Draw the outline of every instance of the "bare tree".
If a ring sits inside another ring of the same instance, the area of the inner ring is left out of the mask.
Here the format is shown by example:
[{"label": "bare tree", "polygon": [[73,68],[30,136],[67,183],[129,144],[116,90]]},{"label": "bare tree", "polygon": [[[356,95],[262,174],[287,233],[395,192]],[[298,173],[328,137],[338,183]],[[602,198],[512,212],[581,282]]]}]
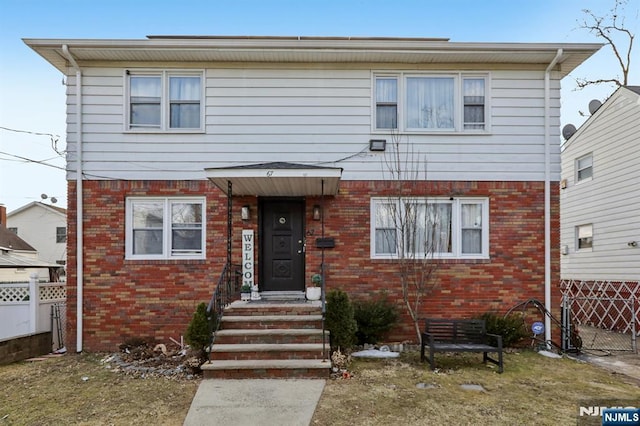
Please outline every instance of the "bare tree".
[{"label": "bare tree", "polygon": [[[585,29],[599,38],[604,40],[606,45],[611,48],[620,67],[622,74],[622,80],[618,76],[607,78],[592,80],[577,77],[576,82],[579,89],[592,85],[604,83],[613,83],[618,87],[628,85],[628,79],[629,69],[631,62],[631,55],[635,36],[625,25],[624,9],[629,0],[615,0],[615,4],[608,14],[599,17],[593,10],[583,9],[583,13],[587,15],[582,21],[578,21],[580,28]],[[638,12],[636,10],[636,20]]]},{"label": "bare tree", "polygon": [[418,343],[421,339],[420,318],[423,302],[436,285],[435,274],[438,265],[434,258],[435,254],[441,251],[441,245],[446,244],[451,237],[447,226],[442,224],[447,213],[440,210],[447,205],[431,202],[425,197],[418,197],[411,194],[411,188],[417,181],[427,179],[427,161],[414,152],[411,144],[402,145],[400,136],[396,132],[392,132],[390,145],[385,155],[382,174],[388,173],[388,181],[392,183],[391,193],[384,202],[376,206],[376,252],[390,254],[398,264],[401,289],[405,308],[413,322]]}]

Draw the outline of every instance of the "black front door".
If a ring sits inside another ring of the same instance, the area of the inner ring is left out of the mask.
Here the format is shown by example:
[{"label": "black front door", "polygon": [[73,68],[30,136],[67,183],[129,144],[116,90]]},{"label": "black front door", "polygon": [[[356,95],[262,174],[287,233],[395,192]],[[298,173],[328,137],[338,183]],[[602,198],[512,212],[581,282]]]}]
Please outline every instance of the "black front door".
[{"label": "black front door", "polygon": [[261,217],[259,234],[261,238],[259,260],[261,266],[260,291],[304,291],[304,199],[261,199],[260,204]]}]

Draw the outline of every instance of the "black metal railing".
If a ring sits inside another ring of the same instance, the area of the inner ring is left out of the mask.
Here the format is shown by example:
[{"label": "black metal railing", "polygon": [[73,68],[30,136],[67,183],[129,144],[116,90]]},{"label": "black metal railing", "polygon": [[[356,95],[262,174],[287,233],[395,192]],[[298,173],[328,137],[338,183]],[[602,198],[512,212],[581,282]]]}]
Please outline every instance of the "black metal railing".
[{"label": "black metal railing", "polygon": [[215,338],[215,334],[219,328],[225,307],[237,298],[238,293],[240,289],[241,266],[226,263],[219,278],[206,311],[208,320],[211,327],[209,347],[214,344]]},{"label": "black metal railing", "polygon": [[326,297],[325,270],[324,255],[323,257],[323,261],[321,264],[321,303],[322,325],[322,339],[323,347],[322,352],[324,360],[329,359],[329,354],[327,353],[326,342]]}]

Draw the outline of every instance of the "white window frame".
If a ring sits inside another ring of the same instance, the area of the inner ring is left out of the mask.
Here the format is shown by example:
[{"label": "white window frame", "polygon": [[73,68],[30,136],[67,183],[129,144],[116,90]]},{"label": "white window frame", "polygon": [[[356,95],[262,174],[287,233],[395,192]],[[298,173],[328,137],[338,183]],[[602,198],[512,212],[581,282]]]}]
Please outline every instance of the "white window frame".
[{"label": "white window frame", "polygon": [[[594,170],[593,166],[593,153],[589,153],[580,157],[575,160],[575,183],[581,183],[593,180],[593,174]],[[579,168],[580,161],[590,158],[591,162],[590,166]],[[579,178],[580,172],[591,168],[591,174],[587,177]]]},{"label": "white window frame", "polygon": [[[593,250],[593,224],[589,223],[587,224],[583,224],[575,226],[575,242],[576,252],[589,252]],[[591,245],[588,247],[580,247],[580,238],[581,230],[585,231],[583,238],[591,238]]]},{"label": "white window frame", "polygon": [[[393,197],[373,197],[370,203],[370,259],[400,259],[399,250],[399,244],[396,244],[396,253],[376,253],[376,208],[382,204],[395,204],[397,209],[402,209],[405,203],[445,203],[452,205],[451,218],[452,223],[451,230],[452,248],[451,252],[437,253],[430,253],[425,255],[437,259],[489,259],[489,199],[484,197],[464,197],[451,199],[442,197],[405,197],[401,198]],[[480,253],[462,253],[462,208],[463,204],[473,204],[480,205],[482,214],[481,237],[481,243],[482,249]],[[405,254],[405,258],[410,258],[420,259],[426,257],[423,252],[409,255]],[[396,223],[396,235],[400,236],[401,232]]]},{"label": "white window frame", "polygon": [[[179,259],[206,259],[206,197],[129,197],[126,199],[125,238],[125,258],[129,260],[156,260]],[[161,254],[133,254],[134,231],[133,222],[133,205],[138,202],[159,202],[163,203],[163,219],[162,228],[163,242]],[[171,211],[171,204],[183,203],[200,204],[202,213],[201,236],[201,253],[172,253],[172,234]]]},{"label": "white window frame", "polygon": [[[490,103],[491,97],[490,88],[491,76],[489,72],[440,72],[436,73],[404,72],[395,72],[373,71],[371,82],[371,112],[371,128],[373,134],[382,134],[392,132],[418,134],[489,134],[491,130],[491,107]],[[420,128],[408,128],[406,124],[407,105],[406,84],[407,79],[412,77],[435,78],[454,78],[454,127],[441,129],[433,128],[426,129]],[[484,129],[464,129],[464,102],[463,83],[465,79],[484,79]],[[397,128],[377,128],[377,109],[376,82],[377,78],[387,79],[392,78],[397,78]]]},{"label": "white window frame", "polygon": [[[124,131],[134,133],[203,133],[205,128],[205,75],[204,70],[168,70],[146,69],[127,69],[125,72],[125,85],[124,96],[125,116]],[[200,126],[196,128],[179,127],[175,128],[170,127],[170,106],[171,108],[169,80],[172,77],[200,77],[199,101],[200,111]],[[159,77],[161,84],[160,117],[160,126],[140,126],[132,125],[131,120],[131,88],[130,77]]]}]

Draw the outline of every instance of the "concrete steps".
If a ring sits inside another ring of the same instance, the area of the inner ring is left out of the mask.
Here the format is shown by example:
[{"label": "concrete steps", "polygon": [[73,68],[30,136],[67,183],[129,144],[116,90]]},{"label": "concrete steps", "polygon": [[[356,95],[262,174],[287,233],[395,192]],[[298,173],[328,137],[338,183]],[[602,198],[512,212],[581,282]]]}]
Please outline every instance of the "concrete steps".
[{"label": "concrete steps", "polygon": [[210,360],[201,367],[205,378],[227,378],[231,379],[250,378],[328,378],[331,364],[327,358],[329,350],[329,332],[323,333],[321,309],[319,302],[309,302],[297,300],[269,300],[252,302],[234,302],[226,309],[210,352]]}]

